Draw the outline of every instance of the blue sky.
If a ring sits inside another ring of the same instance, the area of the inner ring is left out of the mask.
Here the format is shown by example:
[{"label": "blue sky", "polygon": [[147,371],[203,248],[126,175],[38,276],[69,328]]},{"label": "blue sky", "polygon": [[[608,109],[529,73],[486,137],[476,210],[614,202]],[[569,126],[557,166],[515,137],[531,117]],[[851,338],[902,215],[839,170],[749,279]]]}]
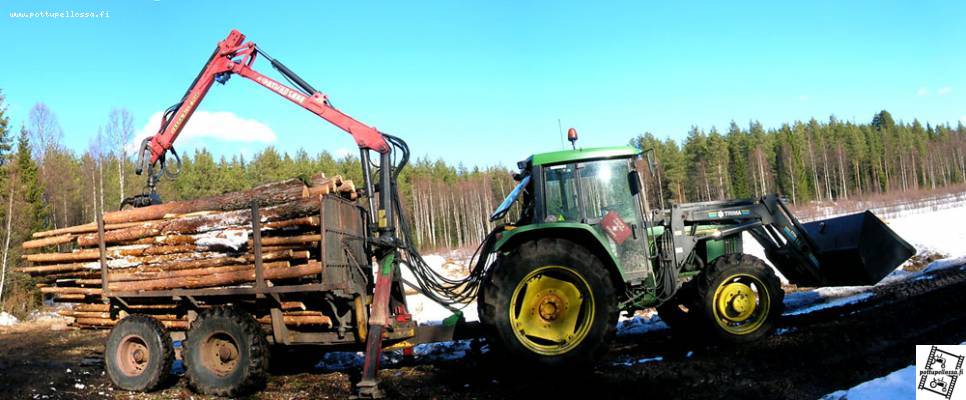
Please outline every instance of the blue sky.
[{"label": "blue sky", "polygon": [[[966,7],[958,2],[825,1],[785,3],[675,2],[456,1],[446,2],[226,2],[174,0],[44,1],[2,0],[0,27],[4,56],[0,68],[0,87],[6,95],[13,121],[18,127],[34,102],[46,102],[58,116],[68,146],[82,152],[113,107],[125,107],[134,114],[136,131],[148,126],[149,118],[179,99],[218,42],[234,27],[326,94],[337,107],[363,121],[407,140],[416,155],[475,165],[511,164],[531,153],[561,148],[556,119],[579,130],[584,147],[622,144],[638,133],[650,131],[661,137],[683,138],[691,125],[725,128],[732,119],[742,124],[754,118],[769,126],[796,119],[836,117],[865,122],[879,109],[887,109],[898,119],[953,124],[966,117],[966,28],[961,27]],[[194,135],[178,145],[182,151],[204,145],[217,154],[252,153],[270,144],[282,150],[355,152],[352,138],[311,114],[237,75],[225,86],[215,86],[199,109],[211,114],[196,123]],[[109,19],[14,19],[9,12],[63,11],[109,11]],[[271,66],[263,61],[255,68],[272,76]],[[226,126],[250,131],[232,138]]]}]

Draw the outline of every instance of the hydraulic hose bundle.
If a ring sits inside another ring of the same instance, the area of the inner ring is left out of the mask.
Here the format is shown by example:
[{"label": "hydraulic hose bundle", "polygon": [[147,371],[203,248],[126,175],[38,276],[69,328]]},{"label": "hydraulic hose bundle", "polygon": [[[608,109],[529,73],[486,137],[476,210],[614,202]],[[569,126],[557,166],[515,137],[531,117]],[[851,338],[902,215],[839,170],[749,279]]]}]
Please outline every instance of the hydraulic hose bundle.
[{"label": "hydraulic hose bundle", "polygon": [[401,243],[399,248],[403,256],[403,260],[409,268],[416,280],[415,284],[416,288],[429,298],[438,303],[450,309],[455,311],[455,306],[468,304],[474,300],[485,277],[486,266],[489,264],[492,247],[495,242],[495,230],[489,233],[470,258],[471,269],[466,277],[456,279],[445,276],[428,265],[415,247],[410,226],[406,223],[404,210],[401,204],[396,180],[400,171],[408,163],[410,152],[407,144],[397,137],[383,133],[386,140],[395,148],[399,150],[402,156],[398,163],[394,162],[395,166],[391,184],[393,192],[393,207],[397,216],[401,233]]}]

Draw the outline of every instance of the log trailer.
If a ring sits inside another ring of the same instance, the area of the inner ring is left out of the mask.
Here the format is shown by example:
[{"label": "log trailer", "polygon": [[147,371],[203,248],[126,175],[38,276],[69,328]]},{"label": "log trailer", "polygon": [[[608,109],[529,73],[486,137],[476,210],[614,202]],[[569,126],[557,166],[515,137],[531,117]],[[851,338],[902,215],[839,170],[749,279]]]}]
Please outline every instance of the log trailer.
[{"label": "log trailer", "polygon": [[[101,243],[102,296],[113,318],[124,318],[111,330],[105,352],[106,368],[113,383],[121,389],[147,391],[157,388],[169,371],[173,356],[172,337],[183,341],[182,356],[191,388],[209,394],[232,396],[254,389],[265,380],[270,345],[310,345],[364,348],[365,360],[355,393],[361,397],[380,397],[377,374],[381,352],[429,342],[484,335],[495,353],[544,368],[590,365],[602,354],[615,329],[618,314],[655,306],[676,333],[707,332],[722,342],[747,342],[767,335],[782,312],[784,294],[774,270],[759,259],[743,253],[742,233],[746,232],[764,247],[766,257],[790,282],[808,286],[873,285],[914,254],[914,249],[869,212],[801,224],[775,194],[757,199],[678,204],[666,209],[652,209],[643,178],[657,167],[652,153],[629,147],[570,150],[536,154],[519,163],[518,184],[490,218],[499,222],[516,204],[520,219],[496,227],[478,248],[469,275],[462,280],[442,276],[427,265],[415,249],[397,191],[397,178],[410,153],[405,141],[364,124],[334,108],[325,96],[234,29],[217,47],[181,100],[166,111],[158,133],[142,142],[137,171],[147,175],[146,191],[123,202],[138,208],[161,202],[154,185],[168,170],[165,156],[169,153],[178,161],[172,145],[214,82],[225,84],[232,75],[244,76],[349,133],[358,144],[364,183],[359,190],[360,203],[321,196],[319,206],[321,243],[314,256],[321,269],[314,283],[294,285],[276,284],[265,278],[261,260],[259,205],[251,205],[255,271],[254,284],[228,288],[188,289],[111,292]],[[417,326],[408,310],[403,285],[407,283],[451,310],[476,300],[481,323],[464,323],[458,311],[441,325]],[[288,326],[281,311],[292,300],[323,312],[333,323],[322,329]],[[160,303],[176,305],[189,321],[188,329],[169,329],[138,311]],[[293,86],[284,84],[251,68],[261,55]],[[403,282],[399,266],[411,269],[416,282]],[[98,217],[99,235],[103,236],[103,216]],[[576,131],[567,134],[575,144]]]}]

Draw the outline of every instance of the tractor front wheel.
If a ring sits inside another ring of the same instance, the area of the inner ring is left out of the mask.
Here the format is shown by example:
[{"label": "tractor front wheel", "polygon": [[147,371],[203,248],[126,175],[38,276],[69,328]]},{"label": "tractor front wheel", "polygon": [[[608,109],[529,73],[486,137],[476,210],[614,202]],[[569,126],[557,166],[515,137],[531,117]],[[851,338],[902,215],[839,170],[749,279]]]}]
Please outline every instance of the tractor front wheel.
[{"label": "tractor front wheel", "polygon": [[772,269],[761,260],[750,255],[733,254],[720,257],[708,268],[696,277],[695,286],[697,297],[695,304],[697,309],[691,312],[704,327],[712,332],[715,338],[727,343],[746,343],[762,338],[770,332],[782,314],[784,293],[779,280]]},{"label": "tractor front wheel", "polygon": [[615,290],[603,263],[587,249],[571,241],[547,238],[525,243],[499,258],[490,272],[479,297],[480,316],[491,348],[504,352],[513,359],[551,367],[589,366],[606,351],[608,340],[614,333],[617,316]]}]

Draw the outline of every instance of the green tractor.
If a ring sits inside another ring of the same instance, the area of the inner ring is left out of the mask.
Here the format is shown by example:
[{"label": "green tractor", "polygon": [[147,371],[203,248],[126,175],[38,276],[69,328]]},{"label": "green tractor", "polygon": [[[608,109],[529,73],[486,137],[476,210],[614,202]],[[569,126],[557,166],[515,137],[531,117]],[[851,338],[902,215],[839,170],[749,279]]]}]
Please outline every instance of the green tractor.
[{"label": "green tractor", "polygon": [[589,365],[606,351],[609,338],[613,335],[619,314],[654,307],[676,334],[698,333],[724,343],[747,343],[768,335],[782,314],[784,292],[775,271],[761,259],[743,253],[742,233],[746,232],[763,246],[767,258],[791,282],[806,286],[829,286],[874,284],[914,254],[914,249],[869,212],[802,224],[792,215],[777,195],[768,195],[758,199],[672,204],[669,209],[652,209],[642,178],[656,169],[652,151],[644,152],[630,146],[560,151],[538,154],[518,163],[517,185],[490,218],[494,221],[504,219],[512,205],[519,201],[520,219],[496,228],[483,251],[493,261],[487,270],[477,298],[480,318],[490,344],[510,357],[547,366]]}]

